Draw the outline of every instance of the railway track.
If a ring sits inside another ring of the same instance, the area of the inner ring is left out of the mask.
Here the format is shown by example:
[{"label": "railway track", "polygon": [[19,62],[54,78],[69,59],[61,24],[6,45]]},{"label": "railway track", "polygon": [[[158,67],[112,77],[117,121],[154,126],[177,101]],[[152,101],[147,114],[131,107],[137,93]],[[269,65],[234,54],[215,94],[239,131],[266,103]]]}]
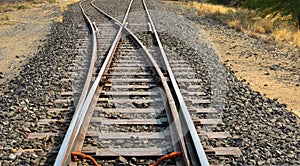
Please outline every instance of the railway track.
[{"label": "railway track", "polygon": [[[163,162],[169,165],[210,165],[206,155],[220,156],[233,155],[237,156],[241,154],[238,148],[202,146],[200,138],[219,139],[230,137],[229,133],[221,132],[209,132],[209,127],[222,123],[217,114],[218,112],[209,106],[210,102],[209,97],[200,90],[201,80],[186,74],[192,70],[182,58],[173,59],[169,62],[159,38],[150,14],[144,1],[140,0],[128,1],[128,8],[124,11],[123,20],[120,21],[109,15],[98,7],[96,2],[82,1],[80,6],[90,31],[90,36],[85,33],[85,40],[79,40],[79,48],[83,51],[82,56],[85,65],[90,67],[83,66],[74,77],[74,82],[76,86],[73,90],[67,89],[61,93],[61,99],[57,100],[56,108],[51,110],[58,114],[69,111],[74,112],[72,119],[68,117],[61,122],[71,123],[66,133],[62,132],[47,134],[50,136],[65,135],[63,142],[59,149],[55,147],[52,153],[58,153],[54,165],[76,165],[79,158],[90,158],[81,154],[90,155],[95,159],[94,163],[109,164],[115,163],[144,165],[153,164],[160,158],[166,156],[171,158]],[[142,34],[151,38],[150,47],[148,41],[147,49],[138,37]],[[45,137],[45,133],[34,133],[28,136],[34,138]],[[99,15],[89,13],[89,10],[97,10]],[[137,11],[132,11],[131,6],[135,6],[135,9],[142,8]],[[140,20],[132,19],[140,16]],[[41,121],[46,124],[49,120]],[[71,79],[66,79],[67,84]],[[75,66],[72,70],[79,67]]]}]

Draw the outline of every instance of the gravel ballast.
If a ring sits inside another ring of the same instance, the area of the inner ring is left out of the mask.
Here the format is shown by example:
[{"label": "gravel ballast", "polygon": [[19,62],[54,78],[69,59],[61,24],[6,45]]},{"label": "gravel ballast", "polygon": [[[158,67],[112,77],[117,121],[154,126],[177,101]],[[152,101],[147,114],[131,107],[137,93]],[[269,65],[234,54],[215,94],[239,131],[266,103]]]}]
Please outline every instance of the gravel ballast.
[{"label": "gravel ballast", "polygon": [[[194,74],[199,78],[206,80],[208,85],[204,90],[211,96],[212,106],[219,110],[222,114],[223,125],[216,126],[213,131],[227,131],[234,137],[218,142],[210,142],[215,146],[224,144],[234,147],[239,147],[243,154],[241,158],[218,158],[222,164],[233,165],[300,165],[300,154],[299,133],[300,129],[299,120],[295,115],[287,110],[284,103],[280,103],[275,99],[268,98],[251,88],[245,81],[238,80],[233,70],[220,63],[218,56],[212,44],[203,30],[196,28],[200,26],[198,21],[186,19],[191,12],[175,6],[169,6],[158,0],[148,0],[148,6],[153,12],[153,20],[157,27],[165,47],[188,61],[195,70]],[[46,130],[64,129],[68,128],[65,124],[55,123],[45,127],[38,126],[37,122],[45,116],[47,111],[63,88],[73,88],[69,85],[64,85],[60,80],[67,77],[67,68],[76,57],[75,44],[78,24],[83,20],[77,4],[70,7],[64,15],[64,22],[53,24],[52,31],[45,44],[33,58],[22,69],[19,76],[12,80],[2,84],[3,94],[0,98],[0,129],[1,133],[0,150],[0,165],[52,165],[55,158],[47,152],[54,146],[59,146],[63,137],[50,137],[40,140],[27,140],[28,133]],[[19,149],[41,149],[36,151],[19,153]],[[207,20],[208,26],[221,26]],[[206,71],[204,75],[196,71]],[[185,13],[179,16],[173,13]],[[192,49],[187,50],[186,46]],[[243,38],[242,34],[237,34]],[[120,16],[117,12],[115,15]]]},{"label": "gravel ballast", "polygon": [[[170,47],[168,43],[188,43],[186,44],[199,52],[195,55],[189,54],[182,48],[183,53],[177,53],[180,56],[190,55],[184,59],[189,59],[195,66],[195,70],[201,70],[201,66],[197,65],[204,63],[209,75],[207,76],[210,81],[211,94],[212,100],[224,99],[224,103],[220,102],[213,102],[212,106],[221,109],[224,125],[217,125],[214,131],[228,131],[233,137],[226,140],[220,143],[235,147],[239,147],[243,154],[241,158],[222,159],[220,156],[221,164],[238,165],[300,165],[299,159],[300,155],[299,146],[300,131],[299,118],[286,109],[286,105],[277,101],[278,100],[268,98],[256,91],[253,91],[245,80],[238,80],[231,69],[221,64],[216,56],[216,52],[210,42],[204,30],[194,28],[200,26],[199,22],[212,23],[208,26],[215,26],[225,27],[208,19],[202,18],[192,21],[186,18],[193,14],[195,11],[188,11],[177,6],[158,5],[158,1],[150,1],[150,8],[153,9],[156,16],[154,20],[157,26],[157,30],[168,34],[172,39],[165,42],[166,47]],[[238,32],[232,31],[234,37],[238,36],[242,39],[249,38]],[[173,13],[180,13],[183,15],[173,17]],[[275,55],[282,53],[274,51]],[[219,33],[223,33],[221,27]],[[273,46],[267,46],[266,50]],[[263,45],[258,46],[263,48]]]},{"label": "gravel ballast", "polygon": [[[61,81],[60,79],[69,78],[67,68],[76,58],[75,44],[77,27],[79,22],[83,21],[81,14],[77,5],[72,7],[64,14],[65,18],[62,23],[53,23],[51,33],[45,41],[46,44],[39,48],[38,53],[28,60],[29,62],[23,66],[19,76],[2,84],[2,88],[3,94],[0,98],[0,127],[1,131],[0,152],[1,157],[0,165],[43,165],[48,162],[52,163],[54,159],[48,152],[51,147],[59,145],[62,141],[62,137],[47,137],[43,139],[36,140],[32,139],[26,139],[30,132],[48,132],[62,130],[66,130],[68,126],[66,124],[54,123],[43,126],[38,125],[38,120],[48,118],[47,109],[54,106],[54,101],[59,95],[60,91],[72,90],[72,85]],[[65,118],[58,115],[57,118],[60,119]],[[29,149],[36,149],[33,151],[25,151]]]}]

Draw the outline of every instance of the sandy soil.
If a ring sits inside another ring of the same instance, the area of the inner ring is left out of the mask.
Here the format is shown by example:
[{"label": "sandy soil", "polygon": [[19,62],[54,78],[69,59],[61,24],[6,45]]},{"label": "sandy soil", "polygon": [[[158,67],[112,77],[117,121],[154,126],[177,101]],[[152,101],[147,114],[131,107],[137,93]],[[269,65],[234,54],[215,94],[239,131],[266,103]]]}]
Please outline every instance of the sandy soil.
[{"label": "sandy soil", "polygon": [[51,24],[55,21],[60,21],[62,12],[66,9],[66,5],[74,2],[74,0],[57,0],[57,2],[52,4],[39,4],[29,9],[22,10],[18,10],[0,13],[0,84],[2,84],[5,80],[9,80],[14,78],[18,74],[21,69],[22,65],[26,64],[27,59],[33,56],[37,51],[38,46],[42,46],[45,38],[50,32],[51,28]]},{"label": "sandy soil", "polygon": [[9,20],[2,20],[0,24],[0,38],[1,36],[0,45],[0,70],[4,79],[0,79],[0,83],[7,79],[11,79],[18,74],[21,68],[22,64],[25,64],[27,58],[33,56],[36,51],[38,46],[41,45],[46,36],[50,31],[50,25],[53,19],[54,13],[53,7],[47,6],[49,7],[44,8],[41,6],[39,7],[25,10],[9,11],[11,12],[1,13],[2,16],[7,15],[9,16]]},{"label": "sandy soil", "polygon": [[[296,115],[300,116],[300,75],[299,77],[300,69],[300,50],[291,46],[290,49],[294,49],[294,51],[290,52],[288,56],[276,55],[271,52],[262,51],[246,41],[248,40],[242,41],[221,34],[213,35],[216,33],[210,33],[210,37],[219,53],[221,60],[235,72],[237,77],[242,80],[243,79],[250,84],[252,89],[260,92],[270,98],[277,98],[280,103],[286,104],[288,109],[295,113]],[[281,46],[285,48],[277,49],[283,52],[288,52],[286,49],[287,46]]]},{"label": "sandy soil", "polygon": [[[230,68],[235,71],[236,75],[240,80],[244,80],[249,83],[252,89],[260,92],[270,98],[277,99],[281,104],[286,104],[288,109],[300,117],[300,48],[297,48],[290,43],[286,42],[278,44],[270,42],[268,45],[244,34],[239,33],[232,29],[229,30],[228,27],[219,24],[215,21],[209,19],[203,18],[203,21],[200,17],[200,28],[205,30],[216,49],[219,53],[220,58],[223,63]],[[168,1],[164,1],[170,4],[180,5],[178,2]]]}]

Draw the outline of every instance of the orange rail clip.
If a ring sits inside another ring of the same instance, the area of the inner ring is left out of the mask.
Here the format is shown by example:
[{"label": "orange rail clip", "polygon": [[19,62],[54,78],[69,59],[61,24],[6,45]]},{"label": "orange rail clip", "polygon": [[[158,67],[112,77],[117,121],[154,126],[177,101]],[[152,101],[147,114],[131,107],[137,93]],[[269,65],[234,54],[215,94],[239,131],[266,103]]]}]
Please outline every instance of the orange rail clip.
[{"label": "orange rail clip", "polygon": [[87,159],[91,161],[92,162],[94,166],[100,166],[93,157],[89,155],[85,155],[85,154],[79,151],[73,151],[75,152],[71,152],[71,155],[72,159],[76,160],[80,159],[79,160]]},{"label": "orange rail clip", "polygon": [[172,159],[173,158],[180,157],[181,156],[181,152],[173,152],[168,155],[166,155],[160,158],[155,164],[149,166],[157,166],[163,161],[167,159]]}]

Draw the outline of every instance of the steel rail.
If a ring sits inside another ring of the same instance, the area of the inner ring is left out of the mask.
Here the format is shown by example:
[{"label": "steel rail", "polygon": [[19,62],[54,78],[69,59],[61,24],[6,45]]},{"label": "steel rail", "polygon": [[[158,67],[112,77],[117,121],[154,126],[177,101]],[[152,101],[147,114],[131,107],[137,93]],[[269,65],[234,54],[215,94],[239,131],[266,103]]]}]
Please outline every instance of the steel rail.
[{"label": "steel rail", "polygon": [[90,30],[92,33],[92,49],[90,65],[85,83],[79,100],[75,111],[67,132],[65,135],[64,139],[57,156],[54,164],[55,166],[62,165],[66,165],[65,161],[68,161],[65,159],[70,159],[71,152],[69,141],[70,140],[74,139],[76,136],[74,132],[73,131],[77,129],[78,129],[78,117],[80,117],[81,113],[81,109],[83,105],[85,99],[90,85],[93,70],[97,54],[97,43],[96,32],[93,25],[91,21],[83,9],[81,5],[82,1],[79,4],[79,6],[83,15],[85,20],[88,22],[88,26]]},{"label": "steel rail", "polygon": [[[54,165],[56,166],[67,165],[67,162],[70,161],[70,157],[73,146],[76,140],[82,124],[86,114],[97,88],[102,77],[107,67],[108,67],[118,43],[121,37],[122,31],[125,25],[128,15],[130,9],[132,4],[133,0],[131,0],[131,1],[124,17],[124,20],[117,34],[113,43],[97,77],[89,91],[85,100],[79,103],[78,108],[74,114],[71,122],[60,149],[55,162]],[[90,20],[84,11],[84,10],[81,5],[82,2],[80,2],[79,5],[83,14],[85,18],[88,22],[89,27],[92,29],[93,38],[96,38],[96,32]],[[91,73],[92,75],[92,72],[88,72]],[[97,46],[96,49],[97,51]]]},{"label": "steel rail", "polygon": [[173,120],[174,126],[172,123],[170,126],[172,139],[174,143],[179,143],[179,147],[176,149],[180,149],[183,155],[184,160],[186,165],[191,165],[188,163],[190,163],[188,159],[187,159],[185,143],[184,142],[182,134],[182,128],[180,124],[178,112],[176,105],[176,103],[171,92],[171,90],[168,84],[168,82],[161,70],[159,66],[143,44],[138,39],[130,30],[129,32],[138,43],[140,45],[141,45],[143,50],[152,64],[160,78],[165,92],[167,94],[165,94],[167,98],[171,113]]},{"label": "steel rail", "polygon": [[[159,66],[154,59],[147,49],[134,33],[131,31],[126,27],[124,29],[129,33],[142,48],[142,49],[145,53],[155,69],[157,73],[161,79],[165,93],[166,97],[168,101],[172,116],[174,125],[170,126],[172,134],[170,135],[174,136],[172,138],[173,142],[179,142],[179,147],[175,149],[180,149],[183,155],[184,160],[186,165],[190,165],[187,154],[185,144],[183,139],[182,130],[179,117],[178,112],[175,101],[171,92],[170,88],[166,79]],[[92,1],[91,3],[97,10],[116,22],[116,23],[120,24],[120,22],[114,18],[107,14],[96,6]]]},{"label": "steel rail", "polygon": [[[163,58],[164,63],[167,69],[171,82],[173,86],[180,105],[180,111],[181,111],[184,118],[184,122],[186,122],[185,126],[188,130],[190,133],[191,138],[193,142],[193,144],[188,146],[190,151],[191,149],[189,148],[195,148],[195,152],[197,153],[199,161],[195,161],[191,164],[197,164],[200,162],[202,166],[208,166],[209,164],[208,160],[205,153],[195,127],[186,105],[183,98],[178,85],[175,79],[175,77],[171,68],[164,50],[158,35],[154,24],[151,18],[151,16],[146,5],[145,0],[143,0],[143,4],[148,16],[153,32],[155,36]],[[194,160],[193,158],[192,161]]]},{"label": "steel rail", "polygon": [[[112,55],[114,54],[117,44],[121,37],[121,35],[123,28],[131,35],[133,36],[133,37],[139,44],[143,49],[146,54],[160,77],[167,96],[169,102],[168,102],[172,112],[172,114],[176,128],[179,128],[180,132],[181,131],[181,127],[178,116],[179,117],[176,105],[171,93],[168,83],[156,62],[155,61],[145,47],[139,40],[129,29],[125,27],[126,23],[126,20],[133,0],[131,0],[129,7],[124,17],[123,23],[122,24],[114,18],[110,17],[113,20],[121,26],[113,44],[113,45],[110,49],[109,53],[105,60],[104,64],[99,73],[95,81],[90,90],[90,91],[83,104],[78,110],[81,110],[79,114],[76,115],[78,115],[77,119],[73,119],[71,123],[75,120],[76,127],[73,127],[73,129],[76,129],[75,134],[75,139],[70,140],[67,142],[67,146],[69,150],[63,150],[66,151],[70,151],[71,153],[72,147],[80,130],[80,127],[83,122],[84,117],[87,111],[90,106],[90,104],[93,99],[94,94],[101,80],[102,76],[107,69],[107,68],[111,61]],[[181,132],[177,133],[176,132],[177,138],[175,139],[178,139],[182,141],[181,138]],[[186,149],[185,146],[184,142],[180,142],[181,149]],[[67,163],[63,164],[62,162],[58,163],[58,159],[55,163],[55,165],[64,165]],[[70,154],[69,152],[66,157],[64,161],[67,162],[66,158],[69,158]],[[84,14],[85,14],[83,8],[82,9],[81,4],[80,2],[80,6]],[[95,31],[91,23],[91,27],[94,33],[94,31]],[[71,131],[70,127],[67,132]],[[189,164],[186,160],[186,164],[189,165]],[[66,142],[66,139],[64,139],[64,142]],[[86,16],[88,21],[89,20],[87,16]]]}]

